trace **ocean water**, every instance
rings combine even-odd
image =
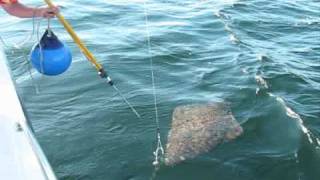
[[[320,180],[320,0],[188,0],[184,1],[146,0],[99,0],[95,1],[81,0],[68,1],[60,0],[61,11],[70,22],[83,41],[105,67],[119,88],[142,116],[139,120],[112,88],[99,78],[94,68],[89,64],[57,20],[51,20],[51,26],[60,39],[67,43],[73,51],[73,62],[71,68],[61,76],[53,77],[41,76],[29,67],[27,59],[30,50],[36,42],[36,38],[28,39],[23,46],[15,48],[11,45],[28,37],[33,30],[32,20],[10,17],[1,10],[0,29],[1,36],[8,44],[6,52],[27,114],[33,125],[36,135],[58,178],[64,180],[207,180]],[[230,103],[234,115],[244,128],[244,134],[233,142],[223,144],[208,153],[173,167],[161,166],[157,172],[152,165],[154,151],[156,144],[156,126],[150,66],[150,56],[153,60],[156,92],[158,102],[159,118],[162,138],[165,144],[170,127],[172,110],[178,105],[216,101],[225,101]],[[45,30],[47,22],[42,19],[39,30],[40,35]],[[42,5],[41,1],[34,0],[26,2],[30,5]],[[150,53],[147,44],[147,26],[150,34]],[[145,21],[145,13],[148,17],[148,27]]]

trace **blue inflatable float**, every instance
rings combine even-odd
[[[39,72],[45,75],[53,76],[61,74],[67,70],[70,66],[71,65],[72,57],[70,49],[68,48],[66,44],[62,43],[57,37],[51,30],[47,29],[43,36],[42,37],[39,44],[36,44],[31,51],[31,61],[34,68]],[[40,48],[41,45],[41,50]]]

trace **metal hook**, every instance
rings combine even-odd
[[[164,155],[164,151],[161,141],[161,137],[159,132],[157,135],[157,147],[155,151],[153,153],[155,157],[155,159],[152,164],[155,166],[159,166],[159,159],[162,158],[160,157]]]

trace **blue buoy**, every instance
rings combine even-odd
[[[49,29],[47,29],[40,41],[40,47],[39,44],[36,44],[31,51],[31,61],[34,68],[39,72],[45,75],[53,76],[61,74],[67,70],[70,66],[71,65],[72,57],[71,52],[67,45],[61,42],[53,32]],[[41,51],[40,48],[41,45]]]

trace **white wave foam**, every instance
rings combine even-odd
[[[231,42],[232,41],[234,43],[239,43],[240,42],[238,38],[233,34],[230,34],[229,38]]]
[[[301,53],[311,52],[314,50],[312,48],[308,47],[303,47],[301,48],[295,48],[291,50],[292,52]]]
[[[297,120],[301,129],[303,132],[307,137],[310,143],[313,144],[315,143],[312,138],[312,135],[310,131],[304,126],[303,121],[299,114],[298,114],[291,109],[291,108],[286,105],[285,101],[281,97],[273,95],[272,93],[268,93],[269,96],[272,97],[276,98],[277,101],[285,108],[287,116],[291,117],[292,118]],[[320,140],[318,138],[314,138],[316,139],[317,146],[319,147],[320,143]]]
[[[320,18],[307,17],[307,18],[302,19],[295,23],[295,26],[303,25],[307,25],[318,24],[320,22]]]
[[[256,82],[257,82],[259,86],[261,86],[266,89],[268,89],[269,88],[267,83],[263,78],[262,76],[257,75],[255,76]]]
[[[220,18],[221,16],[220,10],[214,10],[214,15]]]
[[[247,74],[249,74],[248,70],[244,68],[241,69],[242,73]]]
[[[224,24],[226,25],[224,26],[226,31],[231,32],[232,32],[232,31],[228,24]]]

